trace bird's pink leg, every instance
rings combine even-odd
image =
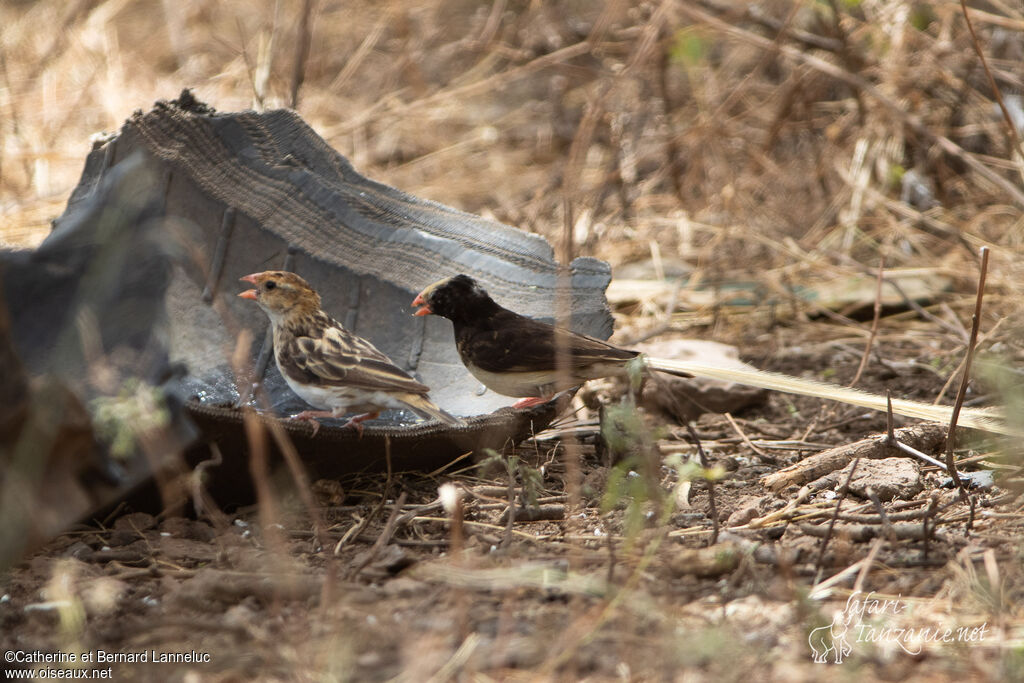
[[[331,411],[317,411],[307,410],[293,416],[291,419],[310,421],[316,418],[327,417],[335,417],[335,414]]]
[[[521,409],[531,407],[545,403],[551,400],[551,396],[546,397],[531,397],[523,398],[516,402],[512,407],[514,409]]]
[[[359,437],[361,439],[364,428],[362,424],[363,421],[377,418],[381,414],[377,411],[355,416],[349,419],[343,427],[352,427],[356,429]]]
[[[314,411],[308,410],[293,416],[291,419],[296,420],[303,421],[311,423],[313,430],[311,436],[315,437],[321,425],[316,418],[325,417],[333,417],[334,415],[332,411]]]

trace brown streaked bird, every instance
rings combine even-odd
[[[349,412],[362,412],[344,425],[355,428],[362,435],[363,421],[377,417],[382,410],[408,408],[422,418],[435,419],[454,425],[465,424],[439,407],[428,398],[429,388],[392,363],[389,358],[366,340],[348,331],[336,320],[322,310],[320,296],[304,279],[294,273],[283,271],[266,271],[239,278],[255,287],[237,295],[256,302],[267,314],[272,324],[275,359],[280,373],[294,393],[319,410],[302,412],[293,418],[313,422],[315,434],[319,427],[317,417],[338,417]]]
[[[567,375],[560,378],[556,367],[557,347],[555,326],[520,315],[497,304],[473,278],[460,274],[437,282],[424,289],[413,301],[417,316],[433,314],[447,318],[453,323],[456,344],[462,361],[472,375],[491,390],[503,395],[522,398],[513,407],[522,408],[547,401],[557,392],[577,386],[591,379],[624,374],[626,364],[639,356],[639,352],[622,348],[596,338],[564,330],[570,360]],[[685,377],[689,373],[671,372]]]

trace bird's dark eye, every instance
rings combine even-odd
[[[265,285],[265,289],[270,290],[275,289],[277,285],[275,281],[268,281]]]

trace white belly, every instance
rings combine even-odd
[[[279,371],[291,390],[309,405],[321,410],[329,410],[339,416],[351,412],[372,412],[383,409],[407,409],[406,405],[387,392],[359,389],[343,386],[326,387],[301,385],[283,372],[278,364]]]
[[[519,398],[541,396],[553,393],[553,384],[544,382],[550,379],[550,373],[535,372],[493,373],[474,366],[467,366],[467,368],[476,379],[493,391],[499,394]]]
[[[551,373],[542,371],[495,373],[483,370],[475,366],[467,365],[467,368],[473,376],[490,389],[501,395],[516,397],[544,397],[582,384],[590,379],[622,375],[624,371],[624,363],[613,362],[597,364],[574,370],[568,378],[560,378],[559,382],[551,381]]]

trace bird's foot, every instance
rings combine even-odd
[[[308,410],[293,416],[291,419],[301,421],[309,422],[312,427],[312,432],[311,436],[315,437],[318,432],[321,425],[317,418],[324,417],[332,417],[333,413],[330,411],[312,411]]]
[[[522,409],[540,405],[549,401],[552,397],[531,397],[523,398],[516,402],[512,407],[514,409]]]
[[[364,429],[362,422],[370,419],[374,419],[378,417],[380,413],[379,412],[372,412],[358,415],[349,419],[343,427],[344,428],[350,427],[355,428],[360,439],[362,438]]]

